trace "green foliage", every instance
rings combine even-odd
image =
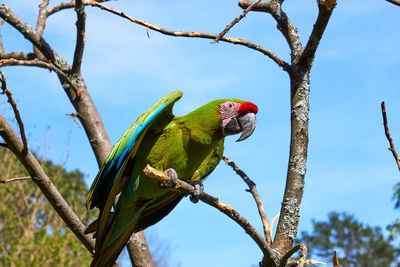
[[[397,238],[399,236],[400,230],[400,218],[396,218],[395,222],[387,226],[387,230],[391,231],[390,232],[390,237],[392,240]],[[395,209],[400,209],[400,183],[398,183],[394,186],[393,191],[394,191],[392,199],[393,200],[395,201]]]
[[[65,225],[56,213],[35,184],[30,180],[16,181],[0,185],[0,266],[89,266],[91,259],[91,255],[70,230]],[[83,180],[84,175],[79,171],[66,172],[61,166],[57,166],[48,161],[40,162],[62,195],[79,217],[85,224],[88,217],[95,217],[84,206],[84,200],[87,189]],[[0,179],[4,180],[13,177],[28,176],[25,170],[12,153],[0,147]]]
[[[359,222],[351,215],[344,213],[340,214],[332,211],[328,216],[328,222],[318,221],[313,221],[314,231],[310,234],[307,232],[302,232],[302,241],[307,245],[309,252],[308,258],[315,259],[320,256],[324,262],[332,262],[333,251],[336,249],[341,266],[394,266],[398,265],[397,258],[399,254],[399,250],[393,247],[391,243],[383,235],[380,227],[371,227]]]

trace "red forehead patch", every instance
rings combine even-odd
[[[257,114],[258,110],[258,107],[254,104],[250,102],[245,102],[241,104],[239,109],[239,113],[251,113],[249,112],[256,114]]]

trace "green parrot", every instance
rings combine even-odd
[[[200,184],[215,168],[221,159],[223,154],[225,136],[242,133],[238,141],[244,140],[253,133],[256,123],[255,115],[259,109],[255,104],[237,99],[225,99],[213,101],[201,107],[182,117],[176,117],[172,114],[173,104],[182,97],[182,92],[178,91],[169,94],[160,100],[141,116],[134,123],[119,140],[103,164],[92,185],[86,197],[86,207],[90,209],[96,207],[100,210],[98,219],[86,228],[86,233],[96,232],[95,254],[91,266],[96,267],[104,267],[111,266],[115,261],[132,234],[156,223],[168,214],[179,202],[185,195],[160,187],[157,181],[146,176],[142,171],[147,164],[160,171],[169,173],[171,178],[171,184],[164,187],[172,186],[174,180],[179,179],[195,184]],[[191,201],[198,202],[199,191],[196,198]]]

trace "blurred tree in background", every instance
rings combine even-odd
[[[351,215],[345,213],[329,212],[327,222],[313,220],[313,230],[311,234],[304,231],[301,236],[301,241],[308,245],[309,254],[309,258],[314,259],[318,257],[326,262],[332,262],[332,251],[336,249],[339,260],[341,266],[364,266],[362,267],[400,266],[398,260],[399,250],[393,246],[387,238],[385,238],[380,227],[371,227],[360,222]]]
[[[391,224],[387,226],[387,228],[390,232],[390,238],[393,240],[399,237],[400,229],[400,218],[396,218],[396,220]],[[393,191],[394,189],[393,199],[395,202],[395,209],[400,209],[400,183],[398,183],[394,186]]]
[[[30,179],[22,181],[14,181],[0,184],[0,266],[88,266],[91,261],[91,255],[64,223],[49,204],[41,190]],[[55,165],[49,161],[45,161],[41,164],[68,203],[85,224],[89,217],[94,217],[93,211],[87,211],[83,204],[87,189],[84,180],[84,174],[77,170],[68,173],[63,167]],[[23,177],[28,175],[25,169],[12,153],[6,149],[0,149],[0,180],[4,181],[12,177]]]

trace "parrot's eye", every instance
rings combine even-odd
[[[231,103],[227,106],[230,108],[233,106]]]

